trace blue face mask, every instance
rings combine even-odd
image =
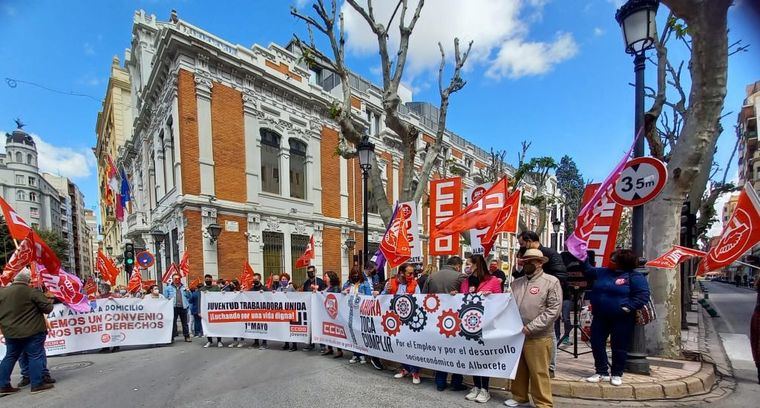
[[[468,267],[465,267],[464,273],[469,276],[470,275],[472,274],[472,270],[471,267],[467,266]]]
[[[286,287],[287,286],[288,286],[289,281],[287,280],[281,280],[280,282],[280,286]]]

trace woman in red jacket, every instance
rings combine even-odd
[[[397,275],[388,280],[382,294],[401,295],[407,294],[411,295],[420,293],[420,289],[414,276],[414,265],[405,263],[399,266]],[[419,367],[402,364],[402,369],[393,377],[399,379],[412,375],[412,384],[420,384]]]
[[[461,293],[465,294],[472,293],[479,293],[486,296],[492,293],[502,293],[502,280],[489,272],[486,261],[482,255],[472,255],[466,262],[465,273],[469,276],[462,282],[461,289]],[[488,402],[491,397],[488,390],[489,386],[490,378],[488,377],[473,376],[474,388],[467,394],[465,398],[470,401],[476,401],[482,403]]]

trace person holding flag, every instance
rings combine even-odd
[[[31,381],[31,392],[36,393],[51,389],[54,385],[43,381],[43,371],[45,356],[44,344],[47,336],[47,329],[45,315],[53,311],[52,295],[44,295],[30,286],[31,279],[30,272],[22,271],[14,276],[13,283],[8,287],[0,291],[0,329],[5,337],[6,353],[0,365],[0,396],[15,393],[20,389],[11,386],[10,377],[14,367],[22,353],[27,353],[29,365],[29,374]]]
[[[172,283],[164,288],[164,296],[174,302],[174,316],[172,322],[172,343],[177,335],[177,318],[181,320],[183,335],[186,342],[191,342],[188,324],[188,309],[190,305],[190,291],[181,283],[181,277],[179,273],[175,273],[172,277]]]

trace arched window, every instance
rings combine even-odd
[[[261,142],[261,177],[262,191],[275,194],[280,194],[280,136],[272,130],[264,128],[260,130]]]
[[[24,201],[26,200],[26,196],[24,191],[20,190],[17,190],[16,197],[17,201]]]
[[[290,162],[289,166],[290,176],[290,196],[294,198],[306,199],[306,158],[307,144],[295,139],[290,139]]]
[[[27,154],[26,163],[26,164],[30,165],[34,164],[32,162],[32,154]]]
[[[16,152],[15,157],[16,155],[16,159],[15,161],[19,163],[23,163],[23,156],[21,152]]]

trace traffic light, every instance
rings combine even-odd
[[[683,203],[681,210],[681,215],[680,219],[681,225],[680,231],[681,245],[688,247],[693,247],[697,238],[696,229],[696,215],[691,212],[690,202],[688,200]]]
[[[135,256],[134,245],[131,243],[125,243],[124,248],[124,268],[126,273],[128,277],[131,276],[132,270],[134,266],[135,260]]]

